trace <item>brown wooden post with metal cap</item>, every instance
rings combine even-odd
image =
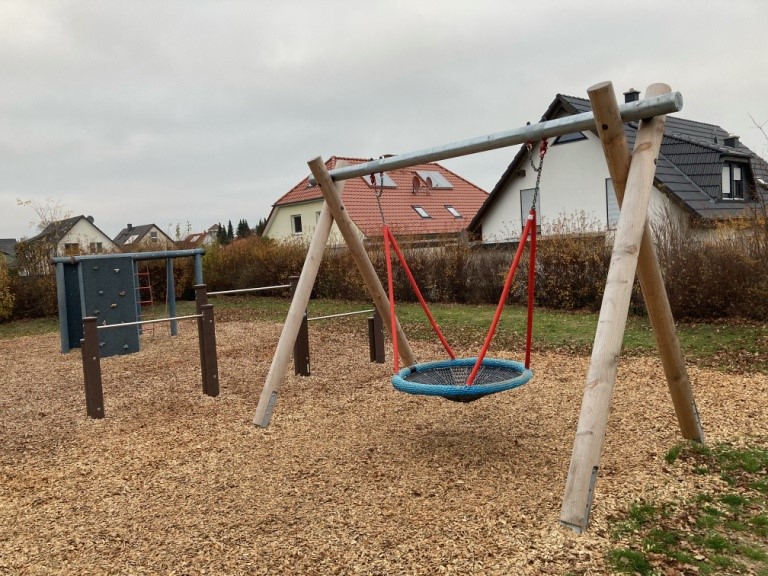
[[[203,393],[214,398],[220,394],[219,380],[214,312],[212,304],[205,304],[200,307],[202,316],[200,319],[201,334],[199,338],[201,345],[200,351],[201,359],[205,366],[203,373]]]
[[[649,201],[654,179],[656,163],[664,132],[665,118],[660,116],[641,121],[636,137],[635,148],[626,180],[626,193],[617,229],[587,377],[560,517],[560,522],[579,532],[587,528],[594,490],[616,378],[634,278],[642,239],[645,228]],[[646,97],[670,92],[670,87],[655,83],[646,90]],[[606,136],[601,130],[601,138]]]
[[[84,317],[83,322],[84,337],[81,341],[81,349],[84,378],[84,384],[87,415],[92,418],[99,419],[104,417],[103,393],[100,362],[99,340],[96,317]]]

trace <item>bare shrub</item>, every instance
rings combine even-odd
[[[559,309],[582,309],[599,310],[610,261],[610,253],[606,246],[605,235],[595,232],[597,226],[582,214],[576,217],[559,217],[546,227],[544,236],[538,241],[536,263],[536,304]]]
[[[4,257],[0,256],[0,321],[4,321],[9,319],[12,317],[15,299],[15,297],[11,289],[11,281],[8,266]]]

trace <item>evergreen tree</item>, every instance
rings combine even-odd
[[[217,235],[216,233],[217,240],[220,245],[224,245],[227,244],[227,240],[226,231],[225,227],[220,224],[219,222],[218,226]]]
[[[262,236],[266,226],[267,221],[266,218],[261,218],[258,222],[255,228],[255,234],[258,236]]]
[[[228,242],[234,240],[234,231],[233,226],[231,220],[230,221],[229,219],[227,228],[226,237]]]
[[[240,239],[245,238],[251,235],[251,231],[246,219],[241,219],[238,224],[237,228],[236,233],[237,238]]]

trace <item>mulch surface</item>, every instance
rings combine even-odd
[[[578,535],[559,525],[558,518],[589,358],[557,353],[534,353],[535,378],[528,385],[466,405],[394,392],[389,382],[390,365],[369,364],[366,336],[348,324],[311,326],[312,377],[286,376],[269,429],[256,428],[251,421],[281,331],[280,325],[257,322],[224,322],[217,325],[221,394],[215,399],[202,395],[195,325],[182,324],[179,337],[169,338],[157,327],[154,336],[144,336],[139,354],[102,359],[106,419],[86,418],[80,352],[58,353],[58,334],[0,340],[0,410],[0,574],[566,574],[605,574],[604,552],[610,547],[609,520],[640,497],[684,497],[706,480],[671,470],[663,456],[680,438],[660,363],[654,358],[622,359],[588,533]],[[768,421],[768,378],[764,375],[729,375],[690,367],[697,403],[710,442],[765,434]],[[442,358],[440,350],[432,345],[413,343],[420,359]]]

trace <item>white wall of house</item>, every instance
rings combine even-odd
[[[143,247],[159,250],[173,249],[175,245],[172,239],[164,232],[156,226],[152,225],[142,238],[139,244]]]
[[[544,235],[559,228],[558,222],[564,219],[572,226],[577,226],[585,231],[603,231],[616,226],[614,221],[609,227],[609,210],[606,192],[606,184],[609,174],[599,138],[590,132],[586,132],[587,139],[563,144],[551,145],[545,157],[540,185],[537,217]],[[530,199],[523,208],[521,201],[521,191],[534,189],[537,175],[530,165],[525,163],[525,176],[514,177],[482,220],[482,243],[496,243],[519,239],[530,205]],[[668,211],[680,212],[660,191],[654,188],[651,195],[648,214],[652,217],[667,215]],[[538,166],[538,155],[534,152],[534,160]]]
[[[283,241],[293,240],[310,242],[314,234],[324,200],[319,200],[276,207],[273,212],[265,228],[263,235],[267,238]],[[332,246],[340,245],[344,243],[342,235],[334,221],[331,231],[328,244]],[[301,232],[295,231],[295,222],[297,217],[301,219]],[[356,226],[355,231],[361,239],[365,237]]]
[[[86,219],[80,219],[60,241],[57,245],[56,250],[56,256],[63,256],[68,254],[68,247],[73,248],[77,244],[77,249],[74,253],[84,254],[119,251],[115,243],[107,236]]]

